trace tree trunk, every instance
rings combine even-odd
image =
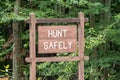
[[[95,15],[91,13],[90,14],[90,27],[94,27],[95,25]],[[90,0],[91,3],[94,3],[94,0]]]
[[[111,0],[100,0],[101,3],[107,7],[108,7],[109,10],[107,12],[103,11],[100,13],[100,22],[110,22],[111,18]]]
[[[96,24],[95,24],[95,15],[91,13],[90,13],[90,27],[93,27],[94,28]],[[91,58],[91,60],[96,60],[97,59],[97,48],[95,48],[93,49],[93,52],[90,57]],[[90,73],[90,80],[94,80],[96,76],[93,74],[93,72]],[[94,3],[95,2],[95,0],[90,0],[91,3]],[[93,66],[94,69],[97,71],[98,69],[97,69],[98,68]],[[94,65],[94,64],[93,64]],[[92,66],[92,65],[91,65]]]
[[[105,13],[106,12],[102,11],[100,13],[100,23],[104,22],[105,20]],[[105,5],[105,1],[104,0],[100,0],[101,4]]]
[[[13,32],[13,40],[14,44],[13,49],[13,80],[23,80],[23,74],[22,67],[23,63],[22,52],[22,48],[21,47],[22,41],[20,36],[21,32],[21,27],[19,26],[19,22],[15,20],[13,22],[13,28],[12,26]],[[14,13],[18,15],[19,11],[20,4],[20,0],[16,0],[16,2],[14,8]]]
[[[111,18],[111,0],[100,0],[100,2],[104,5],[110,9],[106,12],[105,11],[101,12],[100,17],[100,22],[110,22]],[[107,80],[108,76],[108,70],[105,68],[102,69],[103,75],[100,76],[100,80]],[[102,45],[102,50],[106,50],[107,45],[106,47],[106,45]],[[108,44],[107,42],[106,44]],[[104,47],[104,48],[103,49],[103,47]]]
[[[90,27],[95,27],[95,18],[94,14],[91,14],[90,12]]]
[[[105,13],[105,20],[108,22],[110,22],[111,18],[111,0],[105,0],[105,6],[107,6],[109,10]]]

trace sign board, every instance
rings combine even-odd
[[[38,29],[38,53],[55,53],[70,52],[75,52],[76,50],[76,44],[77,38],[76,34],[77,34],[76,32],[77,28],[76,30],[76,25],[72,25],[68,26],[39,26]]]

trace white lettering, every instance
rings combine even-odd
[[[54,46],[52,42],[50,42],[49,45],[49,49],[54,49]]]
[[[62,37],[62,30],[56,30],[56,33],[57,37]]]
[[[72,41],[68,41],[69,49],[71,49],[72,45]]]
[[[52,30],[48,30],[48,37],[53,37],[54,33],[54,31]]]
[[[72,41],[65,42],[63,41],[57,41],[59,42],[56,41],[54,42],[44,42],[43,46],[44,44],[44,48],[45,50],[52,49],[61,49],[59,50],[66,49],[71,49],[72,47]]]
[[[63,34],[65,38],[66,36],[67,30],[63,30]]]
[[[60,41],[58,45],[58,49],[63,49],[61,42],[63,41]]]
[[[48,30],[48,38],[52,38],[61,37],[66,37],[67,31],[68,30]]]
[[[54,49],[56,49],[58,42],[54,42]]]
[[[48,42],[44,42],[44,49],[47,50],[48,48]]]

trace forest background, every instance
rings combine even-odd
[[[119,80],[120,78],[120,0],[0,0],[0,76],[8,76],[12,78],[14,78],[14,80],[27,80],[29,76],[29,64],[25,62],[25,57],[29,56],[29,25],[25,23],[25,20],[29,18],[29,13],[34,12],[36,16],[36,18],[71,18],[78,17],[78,12],[82,12],[86,15],[84,16],[89,18],[89,22],[85,23],[85,55],[90,56],[90,60],[89,61],[85,61],[85,80]],[[37,66],[37,76],[38,80],[77,80],[78,75],[77,77],[78,63],[76,62],[67,62],[51,63],[48,62],[44,63],[38,63]],[[78,54],[76,53],[71,53],[73,54],[65,53],[63,54],[57,54],[57,56],[75,56]],[[51,56],[55,56],[53,55],[48,55]]]

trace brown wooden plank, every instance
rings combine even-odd
[[[38,57],[36,58],[36,62],[55,62],[68,61],[80,61],[81,60],[80,57],[76,56],[77,57],[66,56],[68,57]],[[30,58],[26,58],[26,60],[25,58],[26,62],[31,62],[33,60]],[[82,59],[87,60],[90,58],[88,56],[83,56],[85,57]]]
[[[79,48],[78,56],[79,56],[81,60],[79,61],[78,68],[78,77],[79,79],[77,80],[84,80],[84,59],[83,61],[84,55],[84,21],[85,23],[84,16],[84,15],[81,11],[78,15],[80,22],[80,24],[78,24],[78,35],[79,45],[78,50]]]
[[[58,39],[76,39],[77,37],[76,38],[77,32],[76,33],[77,28],[76,30],[76,25],[68,25],[70,26],[66,25],[68,26],[39,26],[38,29],[38,40],[43,39],[55,39],[53,40]]]
[[[32,13],[30,15],[30,30],[29,28],[30,32],[30,57],[32,60],[30,64],[30,80],[36,80],[36,60],[35,62],[36,54],[36,44],[35,46],[36,42],[35,37],[36,39],[35,35],[36,37],[36,23],[35,25],[36,21],[35,15],[36,14]]]
[[[39,22],[40,24],[43,23],[79,23],[79,21],[80,23],[79,18],[45,18],[43,19],[37,19],[36,21],[37,25]],[[29,19],[24,22],[29,23],[30,23],[30,20]],[[85,22],[88,22],[88,18],[85,18]]]
[[[76,39],[68,39],[64,40],[60,39],[61,40],[39,40],[38,43],[38,53],[57,53],[70,52],[75,52],[76,50]]]

